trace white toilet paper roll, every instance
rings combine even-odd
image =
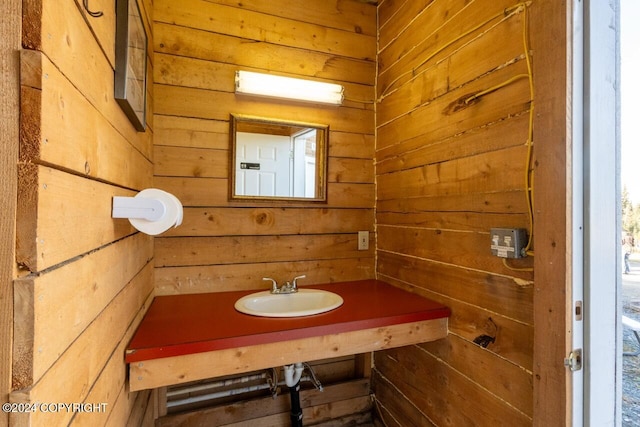
[[[138,230],[149,235],[158,235],[168,230],[169,228],[178,226],[182,223],[183,213],[183,208],[181,202],[173,195],[160,189],[151,188],[140,191],[134,198],[140,197],[153,198],[158,200],[165,205],[165,213],[161,218],[155,221],[151,221],[144,219],[129,218],[130,223]]]

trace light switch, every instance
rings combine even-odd
[[[368,250],[369,248],[369,232],[367,231],[359,231],[358,234],[358,250]]]

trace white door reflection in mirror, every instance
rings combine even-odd
[[[237,132],[236,137],[236,195],[260,196],[291,197],[290,181],[291,165],[291,138],[283,136]]]

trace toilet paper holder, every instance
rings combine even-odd
[[[163,190],[152,188],[141,190],[135,197],[112,196],[112,218],[124,218],[128,219],[132,226],[142,232],[151,235],[158,235],[172,228],[181,225],[183,217],[183,208],[181,202],[173,195]]]
[[[113,199],[112,214],[112,218],[125,218],[144,219],[150,221],[158,221],[166,212],[166,205],[157,199],[145,197],[130,197],[114,196]]]

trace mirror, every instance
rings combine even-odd
[[[231,159],[230,164],[230,199],[317,201],[326,201],[326,164],[328,141],[328,125],[292,122],[240,115],[231,115],[230,124]]]

